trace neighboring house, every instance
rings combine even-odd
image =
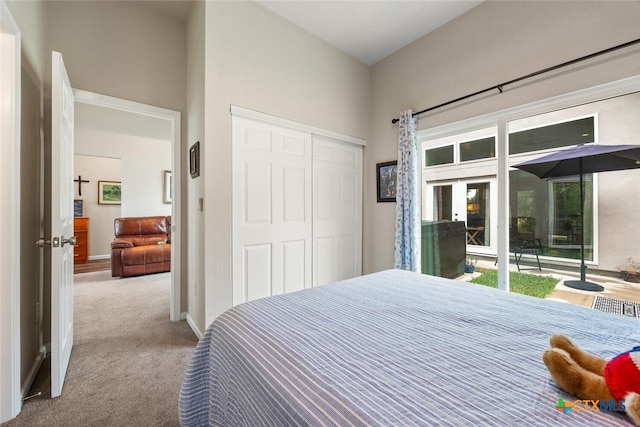
[[[41,194],[45,194],[48,181],[49,97],[51,50],[62,52],[74,88],[182,112],[182,154],[197,140],[201,143],[201,174],[192,180],[185,173],[181,190],[184,223],[179,231],[183,237],[181,310],[195,329],[202,332],[213,319],[231,306],[232,261],[231,256],[231,104],[368,141],[364,150],[363,271],[368,273],[392,267],[395,205],[375,202],[375,164],[396,159],[397,127],[390,121],[405,109],[419,110],[495,84],[640,37],[640,2],[486,2],[372,66],[368,67],[251,1],[195,2],[186,22],[167,16],[141,2],[6,1],[22,36],[22,142],[20,260],[21,264],[20,383],[26,386],[42,344],[49,342],[48,279],[45,274],[44,299],[40,301],[40,250],[29,244],[40,237]],[[423,131],[463,120],[640,75],[640,51],[636,47],[514,86],[501,94],[490,95],[421,116],[417,126]],[[601,217],[599,221],[625,224],[625,232],[615,231],[620,238],[638,241],[638,232],[627,224],[634,211],[618,212],[610,219]],[[533,217],[530,194],[524,188],[516,216]],[[554,238],[562,234],[541,229],[540,223],[526,229]],[[639,203],[637,192],[627,192],[629,206]],[[586,111],[571,118],[593,115],[600,111]],[[0,400],[8,399],[5,387],[0,389]],[[198,209],[198,199],[204,199],[203,210]],[[186,171],[187,155],[180,160]],[[637,83],[628,92],[640,91]],[[453,171],[449,179],[461,179]],[[0,283],[3,299],[6,283]],[[640,134],[636,120],[634,135]],[[50,204],[45,196],[43,210]],[[45,164],[38,167],[41,154]]]

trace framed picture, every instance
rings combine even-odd
[[[121,205],[121,182],[111,181],[98,181],[98,203],[104,205]]]
[[[84,200],[80,199],[75,199],[74,202],[74,217],[84,217]]]
[[[190,172],[191,178],[195,178],[199,176],[200,172],[200,158],[199,141],[191,145],[189,152],[190,168]]]
[[[164,183],[163,202],[165,204],[171,204],[172,202],[172,171],[168,170],[165,170],[163,175],[164,179]]]
[[[390,162],[379,163],[376,165],[377,189],[377,202],[395,202],[396,200],[397,165],[397,161],[392,161]]]

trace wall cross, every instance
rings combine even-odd
[[[78,179],[73,179],[75,180],[73,181],[78,183],[78,193],[80,197],[81,195],[81,187],[82,183],[87,183],[91,181],[87,180],[82,180],[81,175],[80,176],[79,174]]]

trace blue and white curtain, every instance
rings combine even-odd
[[[402,113],[399,123],[399,133],[396,198],[395,263],[395,268],[411,271],[419,272],[420,266],[420,215],[418,169],[418,152],[416,132],[417,120],[413,115],[413,111],[409,110]]]

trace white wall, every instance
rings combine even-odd
[[[376,163],[397,159],[398,127],[390,122],[405,109],[421,110],[529,73],[629,41],[640,38],[640,2],[540,2],[534,1],[508,2],[488,1],[481,4],[465,14],[374,65],[372,69],[372,139],[367,151],[365,167],[368,172],[365,191],[364,272],[374,272],[393,266],[395,204],[376,203],[374,169]],[[640,74],[640,51],[637,47],[573,67],[573,71],[556,72],[506,89],[503,94],[493,94],[420,116],[417,128],[424,129],[535,101]]]
[[[81,154],[122,159],[122,170],[121,174],[122,192],[121,216],[126,217],[164,215],[171,215],[171,204],[163,204],[164,170],[171,170],[171,141],[148,138],[82,127],[82,123],[76,123],[75,146],[75,154]],[[118,181],[117,177],[104,176],[99,180],[106,181]]]
[[[75,184],[75,199],[82,199],[84,203],[84,216],[89,218],[89,260],[110,258],[110,244],[114,237],[114,228],[113,224],[114,218],[121,217],[121,205],[98,205],[98,180],[108,180],[121,181],[122,169],[122,159],[75,154],[74,159],[74,176],[76,180],[79,174],[84,179],[90,182],[82,184],[82,196],[79,195],[78,184]]]
[[[206,282],[205,309],[205,326],[225,310],[231,307],[231,121],[229,110],[232,104],[317,127],[365,139],[370,136],[370,79],[369,68],[253,2],[206,2],[205,55],[205,132],[203,144],[203,165],[205,185],[204,237]]]
[[[188,316],[193,328],[198,329],[204,325],[205,299],[197,297],[205,295],[205,256],[204,221],[204,212],[198,209],[198,200],[204,196],[204,182],[206,171],[202,170],[200,176],[194,179],[185,174],[188,189],[186,201],[183,205],[187,213],[182,218],[186,218],[188,247],[187,251],[183,252],[188,260],[188,293],[183,293],[183,300],[188,300]],[[204,46],[205,2],[197,2],[193,7],[188,24],[187,37],[187,69],[188,79],[187,90],[188,140],[190,145],[198,141],[204,141],[204,84],[205,76],[204,61],[205,50]],[[188,171],[190,166],[187,157],[183,163],[183,170]],[[205,152],[203,144],[201,155]]]

